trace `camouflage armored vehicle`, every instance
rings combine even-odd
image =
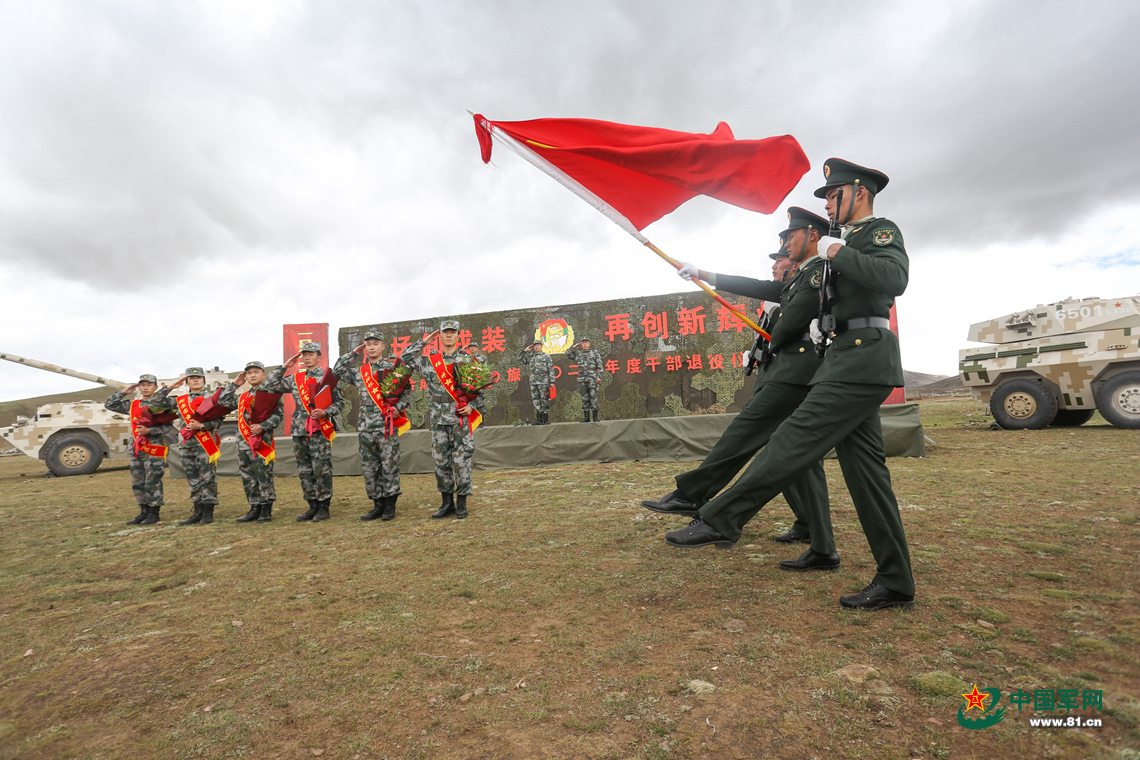
[[[989,348],[970,348],[959,351],[960,376],[975,398],[988,405],[997,423],[1004,429],[1039,429],[1049,425],[1072,426],[1084,424],[1097,410],[1115,427],[1140,429],[1140,296],[1115,299],[1071,299],[1011,314],[970,326],[968,340],[996,345]]]
[[[33,418],[19,417],[14,425],[0,428],[0,435],[22,453],[44,460],[52,474],[59,476],[87,474],[96,470],[104,458],[128,458],[132,441],[128,416],[108,411],[100,401],[82,400],[71,402],[46,404],[38,408]],[[0,353],[0,359],[121,389],[129,386],[126,382],[89,374],[10,354]],[[230,381],[230,375],[219,371],[207,372],[207,388],[212,390]],[[236,436],[236,424],[222,427],[219,432],[223,438]],[[160,380],[160,385],[174,383],[176,379]],[[185,384],[176,393],[186,393]]]

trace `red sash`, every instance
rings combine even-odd
[[[457,410],[476,398],[460,391],[456,385],[455,377],[450,366],[445,363],[442,353],[433,353],[428,356],[429,361],[437,377],[447,392],[456,402]],[[461,417],[462,423],[466,423],[472,433],[481,423],[482,419],[481,415],[476,409],[472,408],[470,414],[465,417]]]
[[[253,434],[248,419],[252,412],[250,396],[251,392],[247,392],[240,395],[238,407],[238,418],[239,432],[249,445],[252,451],[262,457],[266,464],[275,461],[275,442],[272,437],[266,445],[261,436]]]
[[[191,437],[195,438],[208,456],[210,462],[213,463],[217,461],[220,455],[220,441],[214,433],[204,430],[192,431],[184,427],[182,434],[184,441]],[[186,423],[196,420],[196,411],[202,404],[205,398],[201,397],[191,400],[188,393],[176,397],[176,403],[179,412]]]
[[[363,384],[369,395],[385,417],[385,436],[401,435],[411,428],[410,422],[402,411],[397,411],[394,406],[388,405],[382,395],[379,383],[375,374],[371,369],[370,364],[366,361],[361,365],[360,372]]]
[[[336,435],[335,428],[332,422],[327,416],[317,420],[310,415],[313,409],[312,393],[317,384],[316,380],[310,380],[304,370],[297,373],[294,377],[299,397],[306,412],[310,414],[309,420],[316,423],[322,433],[330,442],[334,440]],[[314,432],[307,422],[305,431],[310,434]],[[331,392],[329,399],[331,403]]]
[[[140,451],[149,455],[166,459],[168,449],[166,445],[150,443],[148,439],[138,433],[138,428],[144,424],[143,417],[150,419],[150,412],[143,405],[141,400],[136,399],[131,402],[130,415],[131,432],[134,439],[134,451],[137,458]]]

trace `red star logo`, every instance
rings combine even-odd
[[[1118,303],[1115,304],[1116,309],[1117,308],[1121,307],[1122,304],[1118,302]]]
[[[975,683],[971,693],[961,694],[967,701],[966,712],[975,707],[985,713],[984,700],[991,695],[979,692]]]

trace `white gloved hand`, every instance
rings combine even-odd
[[[844,241],[840,238],[828,236],[824,236],[819,239],[817,249],[819,257],[823,259],[828,259],[827,252],[830,247],[835,244],[844,245]]]
[[[819,318],[812,320],[809,327],[809,331],[813,342],[818,345],[824,341],[824,335],[819,326]]]
[[[750,362],[751,352],[750,350],[745,350],[742,355],[743,366],[747,367]]]
[[[696,266],[686,262],[680,261],[681,266],[677,274],[684,280],[689,281],[694,278],[699,279],[699,270]]]

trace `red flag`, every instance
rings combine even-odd
[[[638,231],[700,194],[759,213],[772,213],[811,166],[795,137],[787,135],[756,140],[736,140],[727,124],[722,121],[711,135],[582,119],[541,119],[512,122],[493,122],[476,113],[474,120],[484,162],[491,160],[492,135],[540,167],[620,224],[602,205],[608,206]]]

